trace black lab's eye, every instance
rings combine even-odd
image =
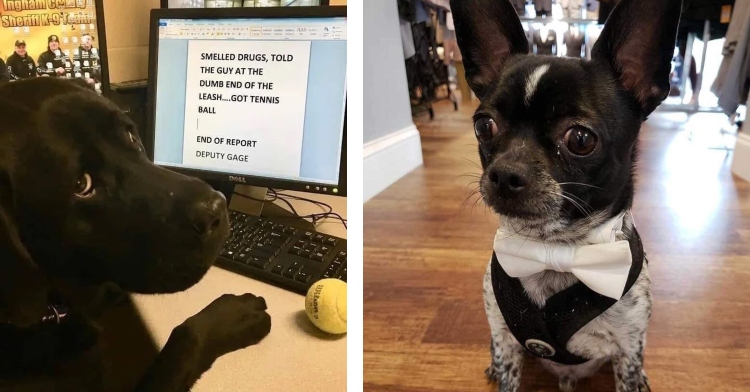
[[[79,197],[86,198],[92,196],[94,193],[93,182],[91,176],[87,173],[83,173],[81,177],[78,180],[76,186],[76,195]]]
[[[570,153],[580,156],[586,156],[593,152],[597,144],[598,138],[594,133],[584,128],[575,127],[568,130],[563,139],[564,144]]]
[[[136,137],[134,132],[132,131],[127,131],[128,136],[131,142],[137,146],[138,151],[143,151],[143,149],[140,144],[137,137]]]
[[[475,134],[477,138],[481,141],[487,141],[497,134],[498,130],[497,125],[491,118],[483,117],[476,120],[474,126]]]

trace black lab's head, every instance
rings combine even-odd
[[[228,234],[228,219],[225,198],[201,181],[159,168],[148,160],[133,123],[117,107],[94,92],[75,83],[49,78],[10,83],[0,90],[0,174],[0,254],[25,259],[25,264],[51,275],[62,276],[88,283],[112,281],[131,291],[147,293],[180,291],[196,283],[211,266]]]
[[[633,173],[637,136],[642,122],[668,96],[670,71],[681,8],[681,0],[623,0],[616,6],[593,49],[591,60],[529,55],[528,41],[516,12],[508,0],[452,0],[451,4],[459,47],[462,53],[468,82],[481,102],[474,116],[480,158],[484,171],[479,188],[486,203],[514,226],[532,231],[545,238],[575,240],[604,220],[630,207],[633,195]]]

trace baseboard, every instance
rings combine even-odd
[[[741,131],[738,136],[733,154],[732,172],[737,176],[749,182],[750,182],[750,134]]]
[[[384,190],[412,170],[422,165],[422,154],[420,134],[413,124],[408,127],[376,140],[364,144],[363,181],[364,185],[363,194],[365,202]]]

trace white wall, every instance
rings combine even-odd
[[[737,176],[749,182],[750,182],[750,124],[747,117],[750,117],[750,111],[748,111],[748,115],[744,116],[746,117],[738,137],[733,155],[732,172]],[[750,96],[748,96],[747,107],[750,108]]]
[[[364,28],[364,74],[363,138],[364,142],[364,195],[365,201],[386,188],[410,171],[422,164],[421,145],[419,134],[412,121],[411,114],[396,0],[363,0]]]

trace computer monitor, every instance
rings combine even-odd
[[[346,191],[346,7],[289,7],[285,8],[166,9],[152,10],[150,35],[149,104],[150,135],[153,139],[151,157],[158,165],[206,180],[344,196]]]
[[[0,57],[6,63],[11,82],[35,77],[78,78],[86,80],[100,92],[108,90],[108,77],[106,55],[106,45],[102,0],[70,0],[58,1],[36,0],[11,0],[0,2]]]

